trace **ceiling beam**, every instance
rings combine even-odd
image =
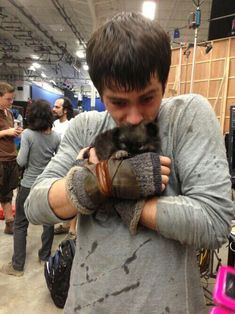
[[[92,0],[87,0],[87,2],[90,12],[92,20],[92,30],[94,31],[96,29],[97,25],[97,19],[95,10],[94,1]]]

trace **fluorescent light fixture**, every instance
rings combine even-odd
[[[35,67],[32,65],[28,68],[28,69],[32,71],[36,71]]]
[[[41,67],[42,66],[38,63],[36,62],[35,61],[32,65],[37,69]]]
[[[41,75],[44,79],[45,78],[47,77],[45,73],[43,72],[42,71]]]
[[[89,68],[87,64],[84,64],[83,67],[83,68],[86,72]]]
[[[38,60],[39,58],[40,57],[34,54],[30,56],[33,58],[31,59]]]
[[[156,5],[156,1],[144,1],[142,7],[142,13],[143,15],[151,20],[153,20],[155,17]]]
[[[79,49],[76,53],[77,57],[81,58],[85,58],[85,54],[84,51],[80,50]]]

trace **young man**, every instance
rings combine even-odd
[[[16,161],[17,152],[15,143],[14,141],[15,137],[19,136],[23,130],[21,127],[14,127],[14,120],[12,112],[9,110],[11,107],[14,100],[14,87],[9,84],[4,82],[0,82],[0,203],[2,207],[5,217],[5,221],[6,225],[3,233],[9,234],[13,234],[13,229],[14,219],[12,211],[12,203],[13,191],[18,185],[19,178],[18,167]]]
[[[116,16],[101,27],[93,34],[87,45],[87,59],[91,79],[98,90],[108,111],[100,113],[95,112],[83,113],[73,120],[58,153],[38,179],[31,191],[25,205],[26,214],[32,223],[57,222],[61,219],[68,219],[79,213],[77,248],[72,270],[69,294],[65,308],[65,313],[169,313],[180,314],[185,313],[196,314],[207,313],[202,290],[200,286],[200,277],[196,257],[196,249],[203,247],[213,249],[221,246],[227,239],[232,218],[231,185],[224,146],[218,122],[212,108],[203,97],[195,95],[186,95],[162,100],[171,62],[171,50],[168,36],[155,21],[150,21],[135,13],[123,13]],[[98,162],[94,149],[90,149],[89,163],[84,163],[85,166],[73,166],[78,153],[91,144],[98,133],[122,124],[129,123],[135,125],[144,120],[152,121],[157,118],[162,144],[162,156],[152,153],[141,154],[124,160],[111,159]]]

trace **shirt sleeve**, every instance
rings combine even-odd
[[[179,192],[174,195],[167,195],[160,197],[157,204],[157,221],[158,231],[165,237],[179,241],[183,244],[192,245],[198,248],[218,248],[226,241],[230,232],[231,221],[233,216],[233,204],[231,200],[231,183],[223,138],[217,118],[209,103],[202,96],[194,96],[190,102],[185,107],[180,114],[175,114],[173,118],[177,121],[172,129],[172,167],[179,184]],[[174,185],[171,176],[169,185]]]
[[[24,167],[27,165],[28,161],[29,152],[30,148],[30,140],[28,131],[26,128],[26,130],[22,132],[21,137],[21,142],[20,149],[17,156],[17,162],[19,166],[23,168]]]

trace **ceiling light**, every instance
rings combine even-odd
[[[81,58],[85,58],[85,54],[84,51],[80,50],[79,49],[76,53],[77,57]]]
[[[39,58],[40,57],[34,54],[30,56],[33,58],[31,59],[38,60]]]
[[[143,15],[151,20],[153,20],[155,18],[156,2],[154,1],[144,1],[142,7],[142,13]]]
[[[37,69],[41,67],[42,66],[38,63],[34,62],[32,65]]]
[[[87,71],[88,71],[89,68],[87,64],[84,64],[83,67],[84,70]]]
[[[28,68],[28,69],[32,71],[36,71],[35,67],[32,65]]]

